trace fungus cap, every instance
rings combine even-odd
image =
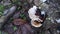
[[[31,24],[33,27],[41,27],[43,25],[40,23],[34,22],[32,19]]]

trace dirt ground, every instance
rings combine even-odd
[[[60,22],[58,22],[55,20],[60,19],[60,0],[47,0],[45,2],[42,2],[42,0],[0,0],[0,34],[60,34]],[[28,10],[35,5],[36,6],[40,7],[41,11],[45,11],[46,12],[46,17],[45,20],[44,20],[43,25],[40,27],[39,28],[33,27],[30,22],[31,19],[29,18],[29,15],[28,15]],[[44,0],[43,0],[44,1]]]

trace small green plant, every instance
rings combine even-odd
[[[2,14],[4,13],[0,12],[0,16],[4,15]]]
[[[21,5],[21,1],[20,3],[19,0],[12,0],[13,5],[14,4]]]
[[[13,29],[14,31],[18,29],[17,28],[16,26],[13,26]]]
[[[2,34],[1,30],[0,33],[1,34]]]
[[[13,21],[13,18],[10,18],[10,21]]]
[[[24,14],[20,14],[20,17],[25,20],[26,20],[26,16]]]
[[[4,9],[5,9],[4,5],[0,5],[0,16],[4,15],[3,14]]]
[[[4,5],[0,5],[0,12],[3,12],[5,8]]]

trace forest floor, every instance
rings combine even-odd
[[[55,20],[59,20],[60,19],[60,0],[47,0],[45,2],[42,2],[42,0],[0,0],[0,34],[59,34],[60,33],[60,21],[59,22]],[[40,7],[42,11],[45,11],[47,15],[42,27],[39,28],[35,28],[35,27],[31,26],[31,24],[30,24],[30,18],[28,17],[29,15],[28,15],[28,11],[32,6],[36,5],[36,6]],[[44,1],[44,0],[43,0]],[[26,23],[25,23],[26,22]],[[22,33],[21,33],[22,32]]]

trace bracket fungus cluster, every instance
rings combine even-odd
[[[31,20],[31,25],[35,27],[41,27],[44,20],[45,12],[40,10],[37,6],[33,6],[33,7],[29,9],[28,13]]]

